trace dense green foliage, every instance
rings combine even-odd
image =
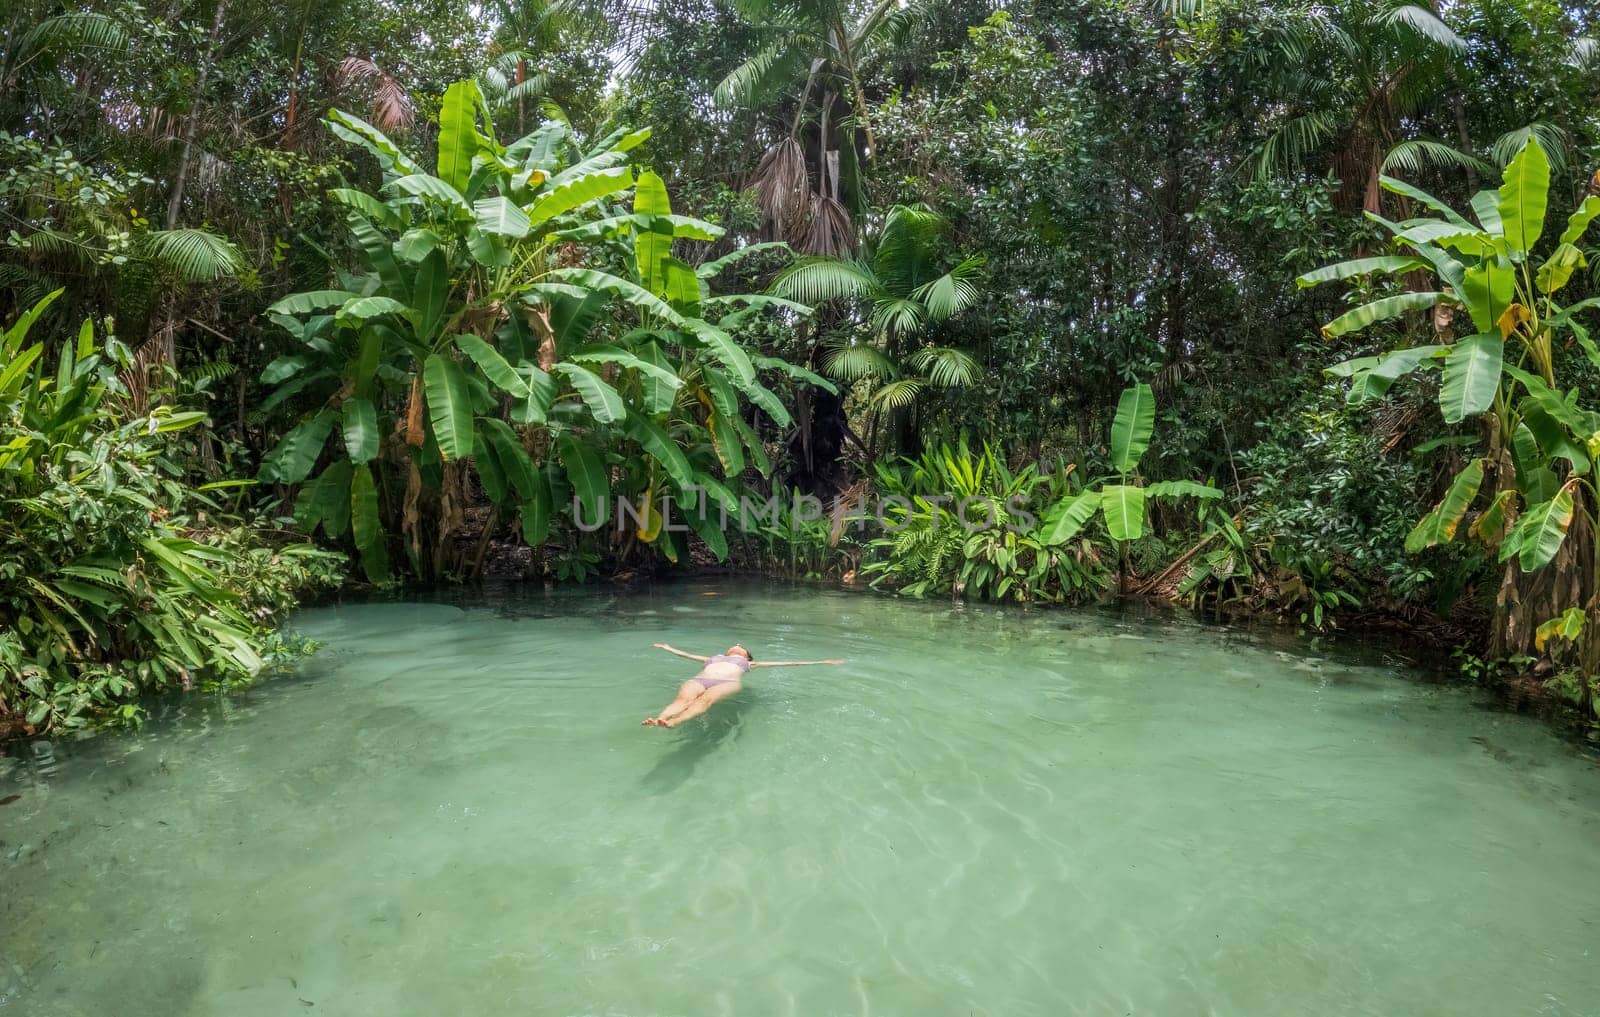
[[[225,522],[205,494],[185,486],[172,436],[201,422],[204,412],[178,412],[162,405],[137,416],[119,411],[128,396],[116,373],[127,366],[127,349],[111,337],[99,344],[90,321],[76,335],[53,344],[30,338],[30,330],[58,293],[50,295],[0,336],[0,568],[0,726],[71,726],[118,706],[126,719],[137,715],[132,698],[146,690],[250,678],[284,649],[271,628],[305,588],[338,580],[338,556],[301,544],[272,548],[236,522]]]
[[[1591,413],[1600,367],[1584,323],[1600,262],[1585,231],[1600,124],[1590,103],[1600,72],[1587,4],[1083,0],[927,3],[715,0],[656,6],[595,0],[477,7],[405,0],[283,9],[253,0],[208,0],[149,9],[123,0],[20,0],[0,22],[1,310],[14,319],[56,287],[66,291],[39,324],[53,335],[107,317],[127,347],[120,420],[145,419],[169,391],[210,412],[176,471],[189,491],[229,476],[259,476],[231,505],[268,511],[358,558],[368,580],[468,578],[489,570],[570,580],[726,558],[743,567],[854,578],[915,594],[1055,602],[1131,592],[1213,609],[1267,612],[1318,629],[1381,614],[1459,638],[1490,658],[1537,669],[1582,703],[1598,658]],[[831,499],[905,499],[860,526],[833,519]],[[974,532],[947,523],[962,497],[1015,524]],[[744,498],[771,499],[776,513],[724,530],[720,516]]]

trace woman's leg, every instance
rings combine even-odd
[[[707,690],[703,694],[689,702],[683,709],[670,716],[663,712],[661,722],[668,727],[673,727],[704,713],[717,702],[739,692],[742,686],[736,683],[717,686]]]
[[[682,684],[675,699],[655,717],[647,718],[643,723],[648,726],[655,722],[664,722],[680,714],[696,699],[705,694],[706,689],[696,681],[690,680]]]

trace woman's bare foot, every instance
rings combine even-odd
[[[642,726],[662,726],[663,723],[659,717],[649,717],[642,721]]]

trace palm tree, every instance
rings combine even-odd
[[[861,68],[876,46],[908,27],[918,6],[897,0],[876,0],[859,16],[845,0],[734,0],[736,7],[765,40],[757,51],[725,77],[715,91],[716,100],[722,105],[770,108],[799,89],[786,137],[767,149],[752,183],[772,233],[806,253],[836,255],[855,248],[855,239],[847,199],[858,211],[866,205],[859,160],[873,158],[875,142]],[[807,146],[800,139],[814,105],[817,117],[814,168],[808,166]]]
[[[852,301],[859,310],[846,316],[847,331],[825,344],[821,367],[829,376],[864,387],[872,425],[865,451],[872,456],[880,421],[885,417],[903,417],[926,389],[954,389],[972,384],[980,373],[977,362],[966,350],[929,341],[929,330],[969,309],[980,297],[976,281],[984,261],[979,257],[962,257],[949,267],[940,256],[946,222],[927,206],[895,206],[888,211],[877,236],[868,240],[857,257],[813,256],[801,259],[777,277],[772,290],[779,295],[815,306],[836,301]]]
[[[1396,3],[1391,0],[1358,0],[1354,4],[1315,5],[1290,13],[1267,30],[1274,45],[1263,50],[1262,58],[1279,70],[1275,91],[1286,98],[1282,119],[1258,151],[1257,166],[1259,173],[1295,172],[1324,146],[1335,145],[1333,168],[1341,182],[1339,200],[1346,208],[1381,213],[1381,174],[1430,164],[1482,170],[1485,163],[1440,140],[1400,138],[1403,120],[1432,104],[1449,80],[1452,60],[1467,49],[1467,42],[1443,21],[1433,4]]]

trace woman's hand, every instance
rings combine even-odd
[[[670,645],[660,642],[652,644],[654,648],[665,650],[670,652],[674,649]]]

